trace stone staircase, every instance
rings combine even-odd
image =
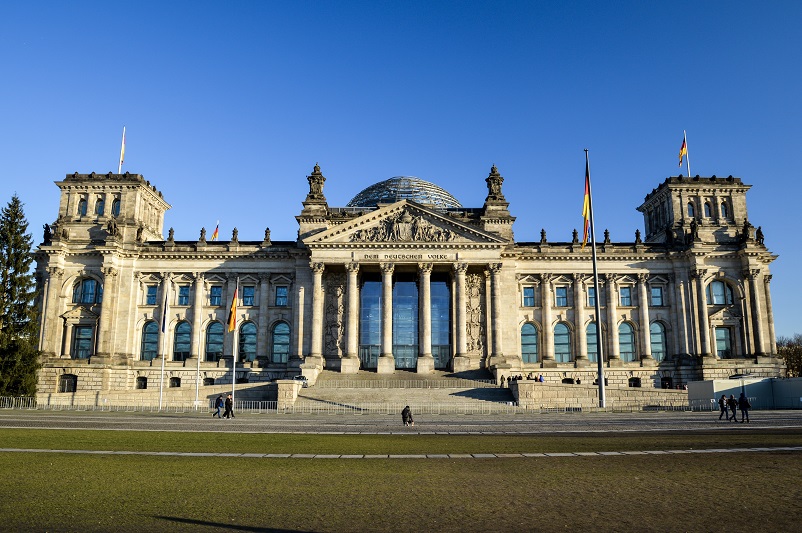
[[[366,371],[346,375],[330,371],[322,371],[312,387],[301,389],[294,406],[295,410],[326,411],[333,409],[356,412],[385,413],[390,414],[400,412],[405,405],[409,405],[414,413],[466,413],[474,414],[513,409],[514,398],[509,389],[503,389],[495,385],[492,374],[484,371],[473,371],[456,374],[445,372],[435,372],[431,374],[420,374],[398,370],[392,374],[378,374]]]

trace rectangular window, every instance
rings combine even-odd
[[[190,290],[190,285],[179,285],[178,306],[189,306]]]
[[[255,290],[255,286],[243,286],[243,295],[242,306],[253,306]]]
[[[157,299],[158,285],[147,285],[146,290],[146,305],[157,305]]]
[[[74,326],[73,359],[87,359],[92,355],[93,335],[94,328],[91,326]]]
[[[534,287],[523,287],[523,307],[535,307],[535,298]]]
[[[288,306],[288,286],[276,286],[276,293],[275,306],[285,307]]]
[[[717,353],[718,357],[724,359],[732,357],[732,344],[731,340],[730,329],[725,327],[715,327],[715,336]]]
[[[651,306],[664,306],[663,299],[663,291],[662,287],[651,287]]]
[[[631,287],[621,287],[619,291],[620,297],[620,306],[632,306],[631,295]]]
[[[596,292],[595,287],[588,287],[587,292],[587,305],[590,307],[595,307],[596,303]]]
[[[555,288],[556,299],[555,303],[557,307],[568,307],[568,288],[564,286],[560,286]]]
[[[210,306],[218,306],[222,305],[222,286],[212,286],[210,289]]]

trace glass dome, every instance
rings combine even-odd
[[[446,209],[451,208],[461,208],[462,206],[452,195],[437,185],[415,177],[405,176],[397,176],[372,185],[364,189],[348,203],[346,207],[374,207],[381,203],[391,203],[406,199],[425,205]]]

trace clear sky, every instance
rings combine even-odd
[[[157,186],[171,205],[164,226],[174,227],[176,240],[197,240],[201,226],[210,232],[219,219],[222,240],[237,226],[240,240],[261,240],[268,226],[274,240],[294,240],[308,175],[317,161],[327,179],[324,191],[330,206],[342,206],[367,185],[398,175],[416,176],[444,187],[467,207],[481,207],[487,192],[484,180],[493,164],[500,169],[519,241],[539,240],[541,227],[552,241],[567,241],[581,224],[585,148],[590,150],[597,232],[608,227],[613,241],[631,241],[644,222],[636,207],[666,177],[679,174],[677,154],[686,129],[692,174],[740,177],[753,187],[748,196],[749,221],[763,228],[768,248],[780,258],[770,265],[777,335],[802,333],[798,307],[802,291],[795,279],[802,259],[793,216],[799,216],[802,76],[802,1],[524,2],[367,1],[363,2],[195,2],[3,2],[0,6],[0,201],[5,206],[15,192],[21,197],[35,242],[41,241],[41,226],[56,219],[59,190],[53,183],[71,172],[116,172],[122,126],[128,128],[124,171],[140,174]]]

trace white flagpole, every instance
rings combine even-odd
[[[167,316],[169,308],[169,278],[165,275],[164,282],[164,300],[162,310],[162,325],[161,329],[162,333],[161,346],[161,364],[160,377],[159,400],[159,410],[161,411],[163,404],[163,390],[165,369],[166,349],[166,335],[168,318]]]
[[[196,385],[195,402],[196,410],[199,405],[199,397],[200,375],[200,367],[201,353],[198,347],[197,361],[196,380]],[[196,346],[200,347],[200,330],[196,334]],[[196,302],[196,307],[201,303]],[[198,281],[196,278],[196,284]]]
[[[687,167],[688,177],[689,179],[691,176],[691,174],[689,160],[689,153],[687,141],[686,131],[684,129],[684,142],[685,146],[686,154],[685,153]]]
[[[606,402],[605,383],[603,362],[603,346],[600,322],[601,317],[600,308],[600,294],[599,290],[595,233],[595,226],[592,203],[592,192],[590,180],[588,149],[585,149],[586,159],[586,172],[588,191],[588,202],[591,240],[592,260],[593,276],[595,299],[595,320],[597,352],[597,365],[599,400],[599,407],[606,408]]]
[[[120,155],[118,169],[118,174],[122,173],[121,172],[121,168],[124,160],[125,146],[125,127],[124,125],[123,129]]]
[[[238,355],[237,351],[236,334],[236,313],[233,318],[234,322],[234,328],[232,331],[232,352],[233,358],[232,365],[233,363],[232,378],[232,410],[235,399],[236,370],[237,366],[237,359]],[[236,305],[236,300],[238,297],[238,293],[239,277],[237,277],[234,295],[234,299],[232,301],[232,306]]]

